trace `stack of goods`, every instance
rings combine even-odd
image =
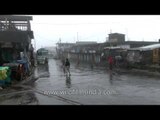
[[[11,71],[10,71],[9,67],[0,67],[0,86],[7,85],[5,84],[10,84],[11,82],[10,75]]]

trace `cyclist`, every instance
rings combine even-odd
[[[69,58],[66,58],[65,65],[66,71],[68,71],[69,73],[70,76],[71,74],[70,73],[70,63],[68,59]],[[67,74],[67,73],[66,72],[66,74]]]
[[[62,58],[62,65],[63,71],[65,74],[65,58]]]

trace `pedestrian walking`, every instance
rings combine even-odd
[[[113,68],[113,58],[114,57],[110,56],[108,57],[109,69],[110,70],[114,69]]]

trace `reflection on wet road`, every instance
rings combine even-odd
[[[71,77],[66,77],[61,66],[61,61],[57,60],[50,59],[48,65],[39,65],[35,71],[35,76],[39,78],[34,84],[30,85],[22,85],[13,87],[6,93],[0,95],[0,104],[23,104],[54,105],[80,105],[84,104],[89,105],[97,105],[101,104],[110,105],[125,104],[129,105],[136,104],[160,104],[160,80],[155,77],[149,77],[145,75],[142,76],[134,74],[118,73],[114,71],[110,72],[103,67],[95,67],[91,68],[88,64],[80,64],[78,67],[75,63],[71,63]]]

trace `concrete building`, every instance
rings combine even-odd
[[[116,42],[121,43],[125,42],[125,34],[115,33],[111,33],[110,35],[109,33],[109,37],[108,41],[111,42]]]

